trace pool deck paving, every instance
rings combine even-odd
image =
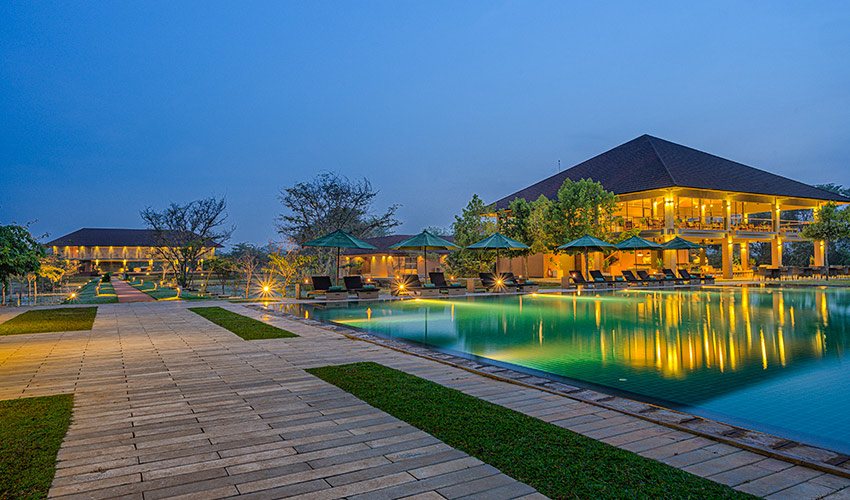
[[[0,336],[0,400],[71,392],[75,394],[72,423],[58,455],[57,471],[49,494],[54,498],[221,498],[238,495],[260,498],[515,498],[545,498],[534,489],[303,371],[307,368],[360,361],[374,361],[441,384],[750,493],[769,498],[850,498],[850,479],[787,462],[555,394],[482,376],[462,369],[340,335],[326,329],[225,302],[208,302],[297,333],[297,338],[247,341],[185,309],[192,305],[174,301],[100,305],[92,331]],[[0,323],[21,311],[0,310]]]

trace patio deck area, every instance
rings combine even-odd
[[[745,491],[770,498],[850,498],[850,479],[789,463],[536,389],[511,384],[362,341],[354,340],[322,328],[273,316],[235,304],[208,302],[296,333],[299,338],[247,341],[185,309],[192,304],[161,303],[101,304],[92,331],[20,335],[0,338],[0,399],[74,392],[73,421],[58,456],[57,472],[50,493],[52,497],[110,498],[117,497],[152,499],[186,495],[211,498],[239,495],[267,498],[301,495],[305,498],[456,498],[472,495],[489,498],[543,497],[530,487],[304,372],[306,368],[368,360],[377,362],[447,386]],[[0,311],[0,322],[18,312]]]

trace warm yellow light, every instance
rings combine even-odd
[[[400,290],[402,290],[406,287],[405,286],[404,284],[400,284],[399,287]]]
[[[72,298],[72,299],[76,297],[76,293],[71,293],[70,298]]]
[[[269,286],[264,286],[263,289],[264,292],[268,292],[269,290]]]
[[[503,284],[502,283],[502,280],[500,279],[495,282],[499,285]]]

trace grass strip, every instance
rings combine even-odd
[[[314,368],[307,371],[376,407],[491,465],[517,480],[525,483],[552,498],[755,498],[731,488],[688,473],[667,465],[589,438],[560,427],[373,362],[362,362],[344,365]]]
[[[177,289],[168,287],[157,287],[154,282],[146,281],[138,281],[132,282],[128,281],[127,283],[157,300],[203,300],[211,298],[197,293],[190,292],[185,290],[181,290],[178,298],[178,293]]]
[[[0,335],[7,335],[85,330],[91,330],[97,311],[97,307],[69,307],[64,308],[33,310],[25,312],[6,321],[0,325]]]
[[[118,302],[117,296],[110,282],[101,282],[101,277],[96,277],[74,292],[74,298],[69,297],[63,301],[63,304],[73,303],[74,304],[93,304],[116,303]]]
[[[296,334],[276,327],[272,325],[229,311],[220,307],[194,307],[189,310],[226,329],[246,340],[252,340],[282,338],[299,337]]]
[[[0,401],[0,483],[0,498],[22,498],[31,499],[46,498],[55,472],[56,456],[69,425],[73,400],[72,395],[56,395],[49,396]]]

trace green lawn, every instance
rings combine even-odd
[[[499,469],[506,474],[535,488],[546,496],[557,498],[754,498],[730,488],[559,427],[420,378],[371,362],[314,368],[307,371],[337,386],[370,404]]]
[[[29,499],[46,498],[50,486],[55,472],[56,455],[69,425],[73,400],[71,394],[0,401],[0,472],[0,499],[24,498]]]
[[[219,307],[194,307],[189,310],[232,332],[246,340],[251,340],[281,338],[298,337],[298,335],[263,322],[237,314]]]
[[[101,277],[96,277],[88,282],[75,292],[73,297],[69,297],[65,299],[64,304],[92,304],[117,303],[118,299],[113,287],[110,282],[101,282]]]
[[[97,311],[97,307],[75,307],[71,308],[64,308],[33,310],[23,313],[8,320],[0,325],[0,335],[6,335],[87,330],[91,330]]]
[[[136,281],[127,283],[157,300],[177,300],[177,289],[166,287],[159,287],[155,288],[155,283],[148,281]],[[181,300],[196,300],[209,299],[209,297],[201,294],[185,291],[181,291],[179,298]]]

